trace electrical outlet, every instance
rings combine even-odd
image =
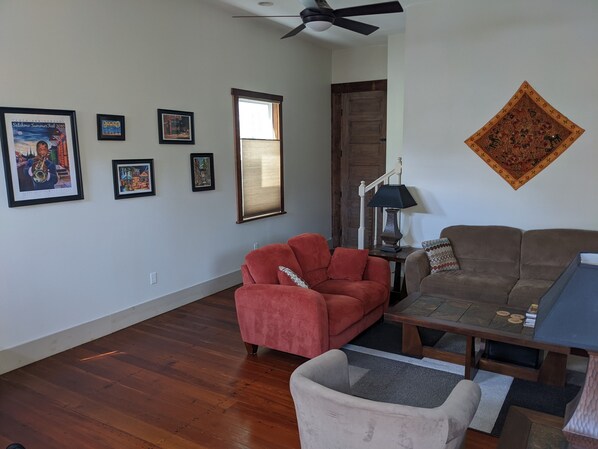
[[[259,244],[258,242],[254,242],[253,247],[254,251],[255,250],[259,248]]]
[[[150,275],[150,285],[154,285],[157,284],[157,272],[151,272]]]

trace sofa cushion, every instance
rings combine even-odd
[[[522,230],[504,226],[476,226],[458,225],[444,228],[440,236],[448,238],[452,244],[453,250],[461,269],[465,271],[472,271],[478,273],[484,273],[511,278],[519,278],[520,272],[519,268]]]
[[[368,250],[363,249],[363,250],[348,248],[337,247],[335,250],[327,270],[328,276],[331,279],[339,280],[360,281],[363,279],[363,274],[368,261]]]
[[[304,288],[309,288],[308,284],[299,276],[292,270],[288,268],[283,266],[279,266],[277,276],[280,284],[285,285],[294,286],[298,286]]]
[[[453,251],[450,241],[446,238],[439,238],[441,239],[430,240],[422,242],[422,246],[426,252],[430,264],[431,272],[432,273],[443,271],[459,270],[459,264],[455,257]]]
[[[517,278],[484,273],[477,273],[469,271],[459,270],[447,271],[432,274],[424,278],[421,283],[420,288],[421,293],[437,296],[472,301],[506,304],[508,299],[509,293],[517,281]]]
[[[301,267],[305,281],[311,286],[317,285],[328,278],[327,271],[331,258],[330,250],[327,241],[322,235],[314,233],[304,233],[289,239],[288,243]]]
[[[555,281],[579,252],[598,252],[598,231],[567,229],[545,229],[543,230],[532,230],[523,232],[521,256],[521,279],[538,279]]]
[[[329,335],[338,335],[346,329],[363,318],[363,310],[362,303],[357,299],[346,295],[323,293],[322,295],[325,301],[328,312]]]
[[[509,295],[508,304],[517,307],[528,308],[533,303],[539,303],[540,299],[548,290],[552,286],[553,281],[538,279],[520,279],[514,286]]]
[[[365,315],[386,302],[388,299],[388,294],[385,286],[373,281],[357,281],[359,282],[344,280],[328,280],[314,287],[314,290],[324,294],[330,294],[334,293],[349,296],[358,299],[362,306],[362,314]]]
[[[245,258],[245,262],[251,276],[257,284],[279,284],[278,275],[278,266],[282,265],[288,267],[300,276],[303,276],[302,270],[294,254],[289,245],[276,243],[278,244],[270,244],[258,249],[251,251]]]

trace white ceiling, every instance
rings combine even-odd
[[[320,32],[305,29],[295,36],[287,39],[307,39],[331,50],[353,47],[360,47],[387,43],[387,36],[398,33],[404,30],[405,22],[405,13],[351,17],[351,19],[364,22],[381,28],[368,36],[353,32],[334,26],[328,30]],[[226,10],[227,14],[236,15],[297,15],[297,18],[240,18],[234,20],[254,21],[257,26],[264,26],[264,23],[268,23],[280,30],[281,37],[289,31],[302,23],[298,13],[305,7],[297,0],[269,0],[274,4],[270,6],[258,6],[259,0],[204,0]],[[370,4],[381,3],[388,0],[328,0],[329,5],[334,9]],[[401,5],[405,8],[405,3],[410,3],[401,1]]]

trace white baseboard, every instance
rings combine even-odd
[[[166,295],[101,318],[10,348],[0,351],[0,375],[42,359],[117,331],[187,304],[231,287],[242,282],[240,270],[233,272],[177,292]]]

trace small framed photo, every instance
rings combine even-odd
[[[215,190],[214,175],[214,168],[213,153],[193,153],[190,155],[191,169],[192,191],[198,191]]]
[[[117,115],[97,114],[97,140],[125,140],[125,117],[121,115]]]
[[[192,112],[158,109],[159,143],[162,144],[195,144],[194,127],[194,113]]]
[[[83,193],[75,111],[71,110],[39,109],[0,107],[0,125],[6,185],[9,207],[13,207],[83,199]]]
[[[113,172],[114,192],[115,199],[119,199],[144,196],[155,196],[155,189],[153,159],[128,159],[126,160],[113,160],[112,163]]]

